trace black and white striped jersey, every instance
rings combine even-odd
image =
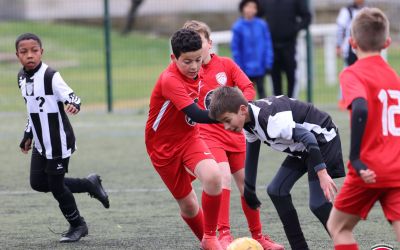
[[[317,141],[319,146],[328,142],[337,136],[337,128],[328,114],[315,108],[312,104],[303,102],[283,96],[272,96],[249,103],[249,110],[251,122],[245,124],[244,128],[246,136],[246,140],[251,143],[257,140],[265,143],[275,149],[279,151],[285,152],[295,156],[301,156],[306,149],[304,143],[293,141],[293,129],[299,126],[313,133]]]
[[[73,130],[68,118],[64,110],[64,104],[73,104],[80,107],[80,99],[76,96],[71,88],[67,85],[58,72],[49,67],[42,62],[35,70],[28,72],[21,69],[18,75],[18,84],[26,104],[28,116],[28,122],[25,132],[33,132],[34,146],[40,153],[48,159],[65,158],[70,156],[76,148],[75,143],[75,138]]]

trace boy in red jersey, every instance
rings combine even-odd
[[[244,186],[244,166],[246,146],[245,141],[244,134],[225,130],[223,124],[200,124],[200,132],[201,138],[205,141],[216,160],[222,175],[222,195],[218,221],[219,240],[224,250],[233,240],[230,230],[229,214],[230,206],[231,178],[231,173],[234,178],[241,195],[241,204],[248,223],[249,229],[253,237],[266,249],[276,250],[283,249],[283,246],[275,243],[266,235],[262,235],[262,229],[259,209],[253,209],[248,206],[243,198]],[[210,29],[208,25],[200,21],[192,20],[186,22],[183,27],[184,28],[196,31],[202,39],[203,55],[202,54],[203,61],[201,79],[199,86],[199,106],[204,109],[208,109],[213,91],[220,86],[238,87],[243,93],[247,100],[253,100],[255,96],[255,91],[252,83],[242,70],[230,58],[224,57],[220,57],[210,52],[212,46],[212,42],[210,38]]]
[[[171,39],[172,54],[171,55],[172,62],[160,76],[152,92],[148,119],[146,124],[145,139],[147,151],[154,167],[168,188],[179,205],[181,216],[201,242],[202,249],[222,250],[221,246],[216,236],[216,231],[221,195],[221,177],[218,166],[207,146],[200,137],[199,131],[196,122],[215,122],[208,117],[208,111],[202,110],[196,105],[199,78],[198,73],[201,67],[202,59],[202,42],[200,37],[196,32],[186,29],[181,29],[174,33]],[[203,187],[201,207],[200,209],[196,195],[192,187],[191,183],[195,178],[199,179]]]
[[[349,171],[342,187],[336,199],[328,221],[328,228],[333,239],[336,250],[342,249],[351,250],[359,249],[352,232],[355,226],[361,219],[365,219],[376,201],[380,202],[386,218],[392,225],[398,241],[400,242],[400,146],[400,118],[399,114],[400,96],[400,79],[396,73],[380,55],[380,51],[389,46],[391,40],[389,36],[389,23],[384,13],[376,8],[364,8],[354,19],[351,30],[350,44],[356,51],[358,61],[343,71],[340,76],[340,81],[346,106],[350,110],[351,122],[351,134],[350,157],[348,165]]]

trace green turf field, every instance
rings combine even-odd
[[[42,39],[44,51],[43,61],[59,71],[64,79],[82,99],[85,104],[89,104],[105,109],[106,98],[104,36],[102,28],[50,23],[24,22],[0,22],[0,29],[1,34],[0,41],[0,111],[10,111],[23,110],[23,103],[18,90],[16,79],[20,66],[15,55],[14,41],[18,35],[25,32],[32,32],[38,34]],[[162,70],[166,67],[169,61],[169,50],[168,39],[140,34],[132,34],[128,36],[122,36],[117,32],[112,32],[112,58],[113,96],[116,102],[121,102],[127,106],[133,100],[139,100],[148,99],[152,88]],[[143,106],[142,100],[139,106]]]
[[[98,112],[83,112],[70,119],[76,133],[78,149],[71,159],[69,177],[83,177],[92,172],[102,175],[104,187],[109,191],[111,206],[109,210],[104,209],[100,203],[85,194],[75,194],[79,209],[89,225],[89,236],[76,243],[69,245],[62,245],[58,243],[60,236],[52,233],[49,228],[56,232],[62,232],[68,227],[52,195],[34,192],[29,188],[29,156],[20,153],[18,146],[25,123],[25,114],[19,112],[0,113],[0,135],[2,146],[0,150],[0,160],[1,164],[0,183],[0,249],[188,249],[199,249],[199,244],[179,216],[178,207],[152,167],[145,150],[144,137],[145,112],[129,113],[119,112],[109,115]],[[272,178],[285,154],[263,147],[257,185],[258,195],[262,202],[262,219],[265,232],[269,233],[273,239],[289,247],[280,222],[264,187]],[[294,187],[292,194],[310,249],[332,249],[332,244],[323,228],[308,208],[308,188],[305,176]],[[369,221],[360,223],[355,235],[361,244],[361,249],[369,249],[372,245],[382,242],[395,245],[394,236],[389,225],[383,218],[379,204],[370,212]],[[247,226],[241,208],[238,192],[234,189],[231,204],[231,214],[232,230],[235,237],[248,236]],[[335,122],[340,126],[343,143],[343,151],[346,157],[348,150],[348,113],[338,112],[334,106],[318,106],[333,115]],[[195,181],[195,188],[200,195],[199,183]],[[336,184],[341,185],[341,179]]]
[[[20,111],[24,110],[23,102],[17,87],[16,75],[20,67],[19,63],[15,57],[14,43],[17,36],[22,33],[29,31],[38,34],[42,39],[45,52],[42,60],[59,71],[65,80],[81,98],[87,109],[106,110],[106,91],[104,57],[104,42],[103,31],[101,27],[89,27],[76,25],[45,22],[0,22],[0,111]],[[127,36],[122,36],[114,30],[111,34],[113,96],[115,109],[128,109],[146,106],[151,90],[159,75],[169,62],[169,45],[168,38],[138,33],[133,33]],[[314,67],[313,101],[318,104],[332,104],[337,102],[338,96],[338,84],[329,87],[324,81],[324,74],[323,51],[320,45],[316,44],[313,51]],[[388,58],[395,70],[400,71],[400,46],[393,43],[388,52]],[[220,46],[220,55],[230,56],[229,46]],[[303,88],[300,92],[299,99],[306,100],[306,92]],[[267,81],[268,96],[272,93],[271,88],[271,83]],[[338,59],[338,72],[342,68],[342,61]]]
[[[102,28],[50,23],[22,22],[0,22],[0,118],[2,122],[0,126],[0,161],[2,165],[0,176],[0,249],[198,249],[199,245],[179,216],[178,207],[151,166],[144,145],[144,124],[149,94],[158,76],[168,63],[169,59],[168,39],[137,33],[124,37],[112,31],[113,94],[117,110],[124,109],[113,114],[104,114],[105,106],[104,40]],[[82,214],[89,225],[89,236],[72,245],[60,245],[57,240],[61,237],[49,231],[62,232],[68,227],[52,195],[33,192],[29,186],[29,156],[21,154],[18,147],[25,124],[24,106],[16,82],[16,75],[20,66],[14,56],[14,42],[17,35],[27,31],[36,33],[42,37],[45,51],[44,61],[60,71],[66,81],[83,100],[83,112],[76,117],[70,118],[77,136],[78,150],[72,157],[69,176],[82,177],[94,171],[102,175],[104,187],[110,192],[111,206],[109,210],[104,209],[99,202],[82,193],[75,196]],[[262,202],[262,218],[265,231],[275,240],[289,247],[280,222],[264,187],[272,178],[285,155],[265,147],[262,152],[258,184],[258,194]],[[337,86],[329,87],[323,82],[322,50],[316,46],[314,53],[315,61],[315,74],[314,99],[319,107],[333,114],[335,121],[340,127],[345,159],[348,153],[348,114],[336,110]],[[294,187],[293,198],[311,249],[331,248],[331,240],[308,208],[308,189],[305,177]],[[355,232],[362,249],[368,249],[374,244],[383,242],[395,245],[394,236],[389,225],[383,219],[380,206],[376,206],[371,213],[368,221],[361,223]],[[234,188],[231,205],[232,213],[232,229],[235,237],[248,236],[246,222],[242,213],[238,192]],[[395,46],[389,52],[389,60],[396,70],[400,70],[400,48]],[[229,48],[221,46],[220,54],[230,56]],[[195,181],[195,187],[200,195],[200,185]],[[300,99],[305,99],[305,93],[301,92]]]

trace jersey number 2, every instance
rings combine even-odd
[[[400,115],[400,91],[396,90],[385,90],[381,89],[378,96],[383,105],[382,112],[382,132],[384,136],[388,136],[389,132],[392,136],[400,136],[400,127],[396,127],[395,117],[396,115]],[[388,105],[388,94],[390,98],[397,99],[397,105]]]

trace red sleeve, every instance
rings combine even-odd
[[[226,65],[228,69],[228,72],[230,72],[232,79],[234,83],[243,93],[245,97],[248,101],[254,100],[256,93],[255,88],[254,90],[253,84],[250,80],[246,75],[235,62],[228,58],[226,61]]]
[[[342,94],[345,105],[349,108],[354,99],[359,98],[365,98],[367,101],[367,95],[364,84],[363,84],[361,79],[359,78],[355,72],[349,69],[345,69],[340,75],[340,82]]]
[[[193,100],[187,92],[183,82],[175,77],[168,76],[163,80],[162,85],[162,94],[166,99],[171,101],[175,107],[179,110],[181,110],[195,102]]]

